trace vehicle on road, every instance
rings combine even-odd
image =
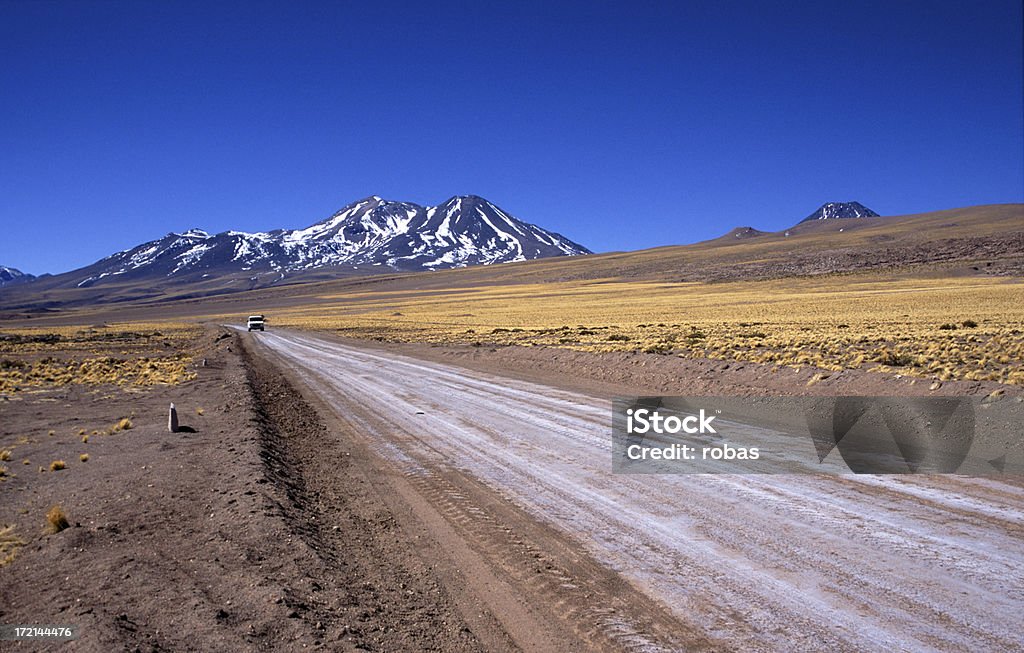
[[[248,331],[250,332],[254,330],[265,331],[265,317],[261,314],[249,316],[247,322]]]

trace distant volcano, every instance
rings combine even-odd
[[[801,223],[830,219],[861,218],[866,217],[880,217],[880,215],[858,202],[831,202],[824,204],[813,213],[801,221]]]
[[[250,233],[233,230],[213,235],[199,228],[172,234],[111,255],[89,266],[51,278],[50,287],[89,287],[93,285],[169,279],[179,283],[244,275],[261,284],[278,282],[294,273],[325,268],[339,271],[419,271],[588,254],[589,250],[563,236],[518,219],[480,196],[455,196],[437,206],[426,207],[411,203],[391,201],[374,196],[352,203],[325,220],[303,229]]]

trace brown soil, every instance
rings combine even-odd
[[[486,647],[468,627],[412,541],[405,537],[363,470],[341,443],[331,443],[315,413],[272,371],[260,365],[243,366],[234,337],[215,343],[206,339],[208,365],[194,382],[139,393],[106,387],[95,393],[76,385],[0,404],[0,442],[14,454],[6,464],[17,475],[0,484],[0,522],[12,524],[25,544],[0,572],[0,623],[74,624],[81,628],[81,650],[208,650],[329,648],[339,650],[482,650]],[[107,428],[134,408],[133,429],[82,441],[77,431]],[[54,535],[45,531],[45,512],[59,503],[72,526]],[[167,404],[175,401],[187,432],[169,433],[166,428]],[[484,641],[492,651],[512,648],[497,627]],[[37,472],[58,457],[68,462],[65,470]],[[10,642],[11,648],[40,648],[40,643]]]

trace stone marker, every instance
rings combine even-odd
[[[178,419],[176,410],[175,405],[171,402],[169,412],[168,428],[170,432],[174,433],[178,431],[179,427]]]

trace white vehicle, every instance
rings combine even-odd
[[[250,315],[247,321],[248,331],[250,332],[254,330],[264,331],[265,320],[264,315]]]

